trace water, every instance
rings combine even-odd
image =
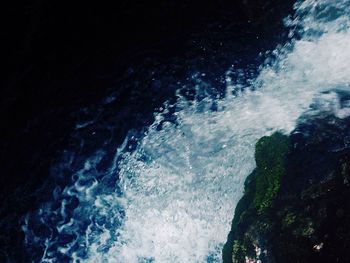
[[[340,118],[350,115],[348,106],[341,103],[337,91],[350,92],[350,1],[308,0],[296,4],[296,16],[287,18],[285,24],[291,28],[290,41],[272,52],[269,59],[261,66],[257,77],[248,81],[249,85],[243,88],[229,77],[234,69],[229,69],[224,77],[227,88],[225,97],[215,97],[203,94],[193,101],[183,96],[180,87],[173,102],[166,102],[159,112],[154,113],[154,122],[140,134],[131,130],[123,144],[115,148],[113,162],[105,169],[98,168],[108,152],[103,149],[109,141],[104,141],[99,148],[84,159],[82,167],[74,168],[74,160],[79,157],[79,152],[67,151],[60,162],[54,166],[53,173],[60,177],[67,173],[73,178],[70,183],[55,188],[50,201],[43,203],[41,208],[25,217],[23,226],[26,236],[27,247],[33,251],[33,257],[42,262],[128,262],[220,262],[222,248],[229,231],[234,209],[242,194],[244,180],[254,168],[254,145],[259,138],[278,130],[287,134],[292,131],[304,113],[317,114],[321,111],[331,111]],[[94,123],[88,121],[77,125],[77,130]],[[191,77],[201,84],[202,74],[196,74]],[[203,93],[199,84],[197,94]],[[108,97],[107,103],[114,99]]]

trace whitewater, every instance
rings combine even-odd
[[[41,208],[27,215],[23,220],[23,227],[27,247],[40,246],[43,252],[38,257],[41,262],[61,262],[58,255],[64,255],[74,262],[116,262],[120,263],[153,262],[195,263],[200,262],[221,262],[221,251],[228,235],[236,204],[242,196],[245,178],[255,169],[254,150],[257,139],[277,131],[287,134],[291,133],[303,116],[325,111],[331,112],[341,118],[350,115],[349,108],[341,104],[337,91],[350,92],[350,0],[307,0],[295,3],[295,15],[285,19],[285,24],[291,30],[288,43],[277,47],[260,67],[258,75],[244,90],[227,75],[225,79],[227,86],[226,95],[222,98],[207,97],[193,100],[185,98],[179,90],[176,94],[176,102],[165,102],[163,108],[154,114],[154,122],[146,129],[142,136],[136,137],[130,132],[122,145],[115,149],[114,163],[101,175],[96,169],[105,154],[101,148],[84,161],[84,166],[71,174],[73,183],[54,190],[51,200],[42,204]],[[50,225],[48,232],[37,234],[27,222],[34,220],[43,225]],[[58,172],[69,167],[71,156],[67,156],[55,168]],[[59,216],[53,225],[52,218]]]

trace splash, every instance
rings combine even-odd
[[[349,105],[342,104],[337,91],[350,92],[350,1],[306,0],[295,5],[297,16],[286,19],[286,23],[291,29],[291,41],[285,45],[277,48],[261,68],[258,76],[243,90],[227,76],[227,95],[223,98],[204,97],[196,100],[187,100],[178,90],[176,103],[165,103],[163,111],[155,113],[155,120],[142,137],[136,138],[130,134],[116,152],[113,165],[101,175],[97,167],[106,153],[101,149],[86,160],[83,168],[73,173],[74,182],[70,185],[55,190],[52,201],[44,204],[40,210],[27,216],[23,228],[26,234],[26,245],[42,247],[41,262],[53,262],[71,259],[75,262],[180,262],[220,262],[222,248],[229,231],[234,209],[242,194],[244,179],[254,168],[254,146],[257,140],[278,130],[288,134],[293,130],[303,113],[315,114],[320,111],[330,111],[342,118],[349,115]],[[33,221],[40,222],[47,229],[41,232],[31,226]],[[70,168],[69,155],[65,163],[58,165],[58,171]],[[130,144],[134,145],[130,151]]]

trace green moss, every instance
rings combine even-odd
[[[250,238],[248,234],[246,236],[241,239],[243,240],[234,240],[233,244],[232,253],[232,262],[235,263],[243,263],[247,261],[245,259],[247,255],[250,258],[256,258],[256,254],[254,244],[253,246],[253,242]]]
[[[294,213],[290,212],[289,211],[283,219],[282,223],[284,227],[288,227],[292,225],[296,220],[296,215]]]
[[[265,212],[265,210],[271,206],[280,186],[280,180],[285,171],[285,158],[289,148],[289,138],[279,133],[275,133],[268,137],[263,137],[257,142],[255,156],[257,167],[247,178],[245,182],[245,189],[244,194],[238,204],[237,204],[230,234],[223,250],[223,262],[245,262],[245,256],[254,257],[255,253],[253,242],[256,233],[270,232],[270,221],[263,221],[256,222],[256,218]],[[250,228],[254,225],[254,228]]]
[[[289,142],[288,137],[283,135],[280,133],[275,133],[271,136],[261,138],[256,145],[256,149],[255,156],[257,166],[256,171],[256,192],[255,197],[253,202],[253,206],[260,212],[262,212],[271,206],[272,202],[276,195],[280,187],[280,180],[282,176],[285,172],[285,161],[286,155],[289,149]]]
[[[235,240],[233,245],[232,262],[243,262],[245,259],[245,255],[247,254],[247,250],[243,244],[236,240]]]
[[[294,235],[297,236],[305,237],[309,237],[313,234],[315,230],[314,228],[314,224],[311,218],[299,218],[299,220],[298,225],[294,227],[293,232]]]

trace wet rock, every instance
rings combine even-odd
[[[350,200],[349,181],[350,149],[347,143],[350,136],[350,118],[341,119],[333,116],[321,116],[301,123],[289,137],[276,133],[271,136],[260,139],[256,146],[256,158],[257,168],[247,179],[245,183],[245,193],[237,206],[228,239],[223,251],[223,262],[350,262],[350,256],[348,252],[350,248]]]

